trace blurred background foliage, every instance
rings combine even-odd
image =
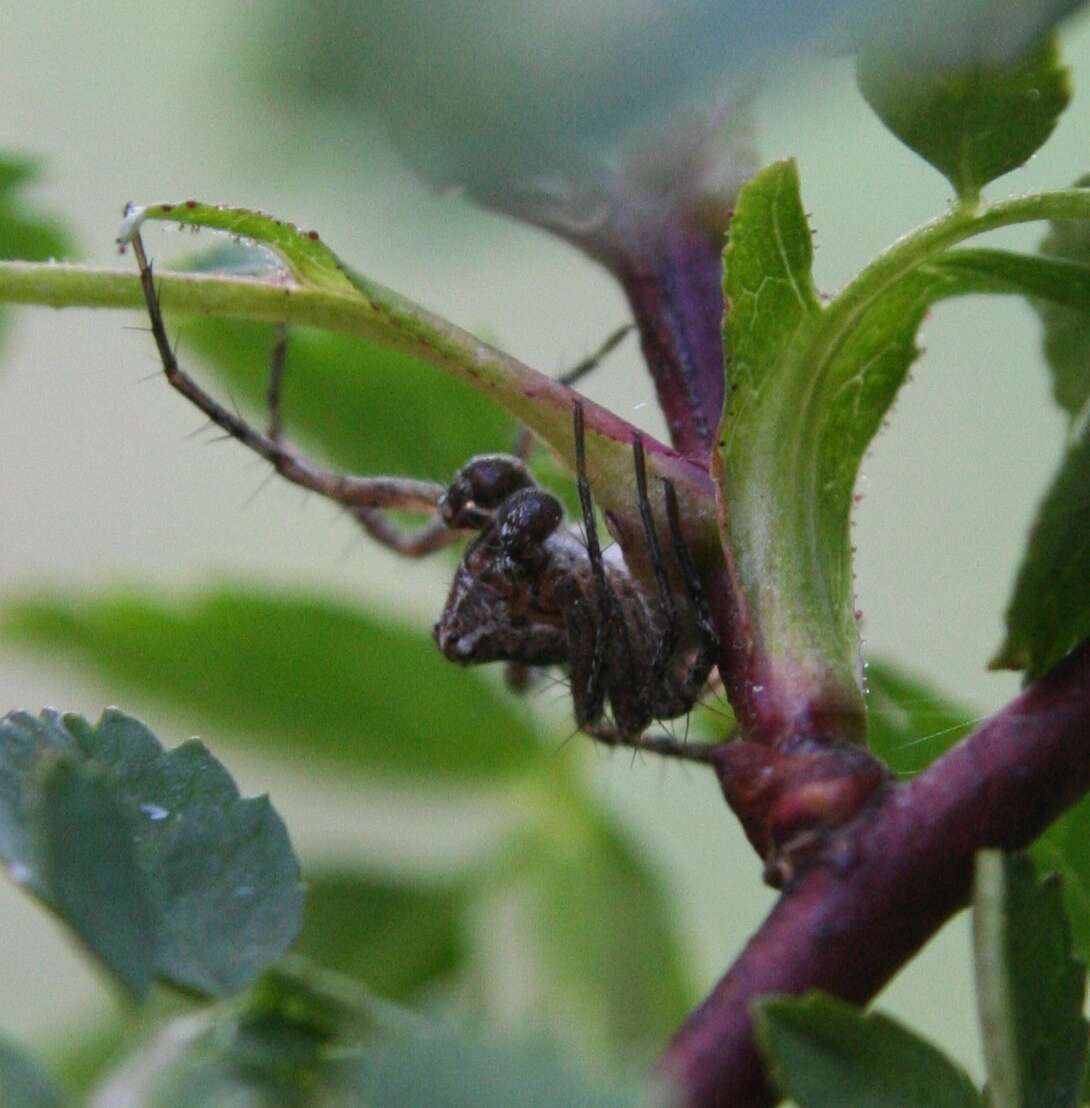
[[[202,439],[198,416],[156,379],[149,338],[107,315],[26,311],[4,346],[0,422],[4,453],[0,685],[8,708],[51,702],[92,715],[115,700],[176,741],[198,730],[251,792],[271,792],[299,847],[310,889],[300,951],[393,999],[425,1004],[487,1026],[543,1030],[593,1056],[646,1064],[764,914],[771,897],[709,774],[597,750],[572,732],[566,690],[547,683],[518,699],[490,672],[463,672],[442,661],[427,635],[450,577],[450,558],[408,564],[364,544],[351,523],[265,476],[239,446]],[[347,261],[548,372],[558,373],[596,347],[627,313],[607,277],[560,243],[475,209],[458,193],[433,193],[403,167],[393,145],[435,180],[474,186],[498,165],[578,166],[596,142],[723,80],[737,98],[750,93],[755,69],[773,73],[751,107],[761,160],[797,155],[819,246],[818,279],[833,289],[895,237],[945,204],[944,186],[880,129],[855,90],[848,59],[798,57],[799,27],[750,14],[751,42],[716,33],[724,6],[692,3],[700,50],[678,30],[659,45],[699,64],[678,67],[677,80],[650,89],[635,26],[608,57],[596,52],[616,7],[568,6],[538,54],[553,59],[580,19],[599,18],[561,69],[540,71],[571,93],[564,128],[535,114],[543,98],[529,80],[512,105],[510,72],[483,62],[534,36],[482,8],[480,27],[428,25],[458,63],[491,75],[479,98],[520,122],[508,133],[465,134],[470,102],[446,95],[427,51],[412,45],[413,66],[398,66],[416,5],[406,5],[382,34],[357,30],[361,4],[264,16],[198,1],[188,11],[116,0],[88,12],[52,3],[10,12],[0,49],[0,149],[46,160],[28,208],[29,161],[0,170],[0,256],[71,256],[73,240],[107,262],[121,201],[200,198],[253,205],[315,227]],[[930,350],[866,468],[856,528],[858,589],[870,651],[895,663],[871,666],[873,734],[901,773],[917,769],[1015,691],[1016,678],[984,673],[1027,524],[1063,440],[1063,418],[1050,406],[1032,312],[1007,302],[944,305],[927,329]],[[514,428],[475,394],[406,359],[328,334],[292,334],[284,406],[292,435],[335,466],[444,480],[470,453],[509,447]],[[77,1049],[112,1001],[51,923],[0,889],[0,930],[5,936],[0,1032],[51,1045],[76,1078],[91,1072],[99,1048]],[[894,985],[882,1002],[971,1062],[977,1057],[964,933],[956,923]],[[250,411],[262,400],[268,328],[180,321],[181,358],[201,364]],[[1002,187],[1060,187],[1086,170],[1090,33],[1076,22],[1065,40],[1077,97],[1045,152]],[[589,380],[585,391],[653,433],[663,430],[631,339]],[[377,83],[412,95],[378,104],[395,142],[361,105]],[[195,244],[151,233],[157,259],[189,258]],[[370,71],[348,47],[361,38],[392,50]],[[1002,54],[1012,43],[966,35],[957,41]],[[1002,241],[1031,245],[1037,230],[1018,230]],[[579,107],[604,87],[595,115]]]

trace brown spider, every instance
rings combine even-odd
[[[619,547],[601,551],[586,473],[582,404],[573,406],[578,485],[586,543],[561,525],[563,515],[559,500],[537,486],[518,457],[485,454],[464,465],[439,503],[440,515],[450,527],[479,529],[480,535],[470,544],[458,569],[434,635],[442,652],[455,663],[470,664],[501,660],[531,666],[563,665],[569,672],[577,726],[600,736],[636,741],[654,719],[671,719],[688,713],[702,694],[720,647],[701,584],[681,534],[676,494],[670,482],[664,484],[672,550],[687,602],[680,608],[671,586],[648,498],[643,445],[638,434],[632,441],[643,536],[657,587],[652,593],[627,569]],[[602,730],[607,701],[613,719],[613,728]]]
[[[139,235],[132,239],[152,330],[167,380],[217,425],[270,462],[279,474],[344,506],[374,538],[400,553],[417,557],[456,541],[469,530],[479,532],[465,551],[434,634],[444,656],[463,665],[501,661],[520,667],[561,666],[569,673],[577,727],[608,744],[623,743],[690,760],[708,761],[710,747],[643,735],[651,721],[687,715],[702,694],[717,657],[719,644],[700,579],[681,533],[677,496],[670,481],[663,481],[671,550],[683,601],[679,604],[656,531],[648,495],[643,443],[639,435],[633,436],[633,458],[644,541],[656,588],[650,590],[628,570],[619,546],[601,551],[586,471],[583,408],[578,400],[573,403],[573,426],[584,541],[563,526],[560,501],[536,485],[520,457],[499,454],[476,456],[460,469],[448,487],[402,478],[349,476],[321,468],[282,441],[279,398],[287,342],[283,333],[273,350],[269,396],[269,425],[264,433],[219,403],[180,367],[166,332],[152,270]],[[389,521],[383,510],[395,507],[432,511],[435,518],[417,532],[405,533]],[[599,352],[561,379],[568,384],[584,374],[628,332],[626,327],[610,337]]]

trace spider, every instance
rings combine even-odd
[[[561,525],[564,516],[558,499],[536,485],[520,459],[505,455],[482,455],[465,464],[439,502],[440,515],[449,527],[479,529],[480,535],[468,545],[434,634],[441,651],[454,662],[471,664],[501,660],[531,666],[564,666],[568,670],[577,727],[599,737],[638,740],[651,722],[686,715],[702,695],[720,648],[700,579],[681,533],[677,497],[671,482],[663,482],[671,544],[686,603],[680,608],[670,581],[649,502],[643,443],[637,434],[633,439],[633,458],[643,535],[657,587],[652,593],[629,570],[618,547],[601,550],[586,470],[582,404],[573,404],[573,427],[585,543]],[[603,726],[608,701],[613,726]]]
[[[517,667],[563,667],[569,673],[576,726],[606,744],[625,744],[695,761],[710,761],[710,746],[643,734],[651,722],[685,716],[701,697],[718,656],[719,642],[697,570],[682,535],[677,496],[671,481],[663,480],[671,552],[681,594],[675,591],[656,529],[649,497],[643,441],[637,433],[631,443],[644,543],[656,586],[651,590],[629,570],[619,547],[601,549],[586,467],[583,405],[574,400],[572,412],[578,489],[585,542],[563,525],[561,502],[534,482],[522,457],[500,454],[479,455],[463,465],[448,487],[404,478],[349,476],[320,468],[282,440],[279,397],[286,352],[286,334],[283,329],[273,350],[269,390],[269,425],[263,432],[217,401],[180,367],[167,335],[151,266],[139,235],[132,238],[152,332],[167,380],[214,423],[268,461],[284,478],[341,504],[376,539],[399,553],[419,557],[477,531],[463,555],[433,636],[446,658],[463,665],[502,661]],[[435,518],[416,532],[402,532],[383,513],[393,507],[432,511]],[[609,338],[600,351],[561,379],[568,385],[592,368],[628,332],[626,327]],[[519,450],[525,452],[527,436],[520,434]]]

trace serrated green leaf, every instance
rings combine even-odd
[[[1050,826],[1031,847],[1030,854],[1042,872],[1054,871],[1059,874],[1067,916],[1071,927],[1074,952],[1085,961],[1090,960],[1090,797],[1085,797]]]
[[[161,700],[222,731],[227,729],[265,752],[277,750],[336,768],[411,780],[417,784],[453,780],[488,782],[521,772],[544,755],[525,711],[478,674],[449,664],[425,635],[317,596],[225,587],[176,602],[148,593],[117,593],[84,600],[75,598],[29,599],[9,603],[0,631],[8,641],[75,661],[124,689]]]
[[[234,991],[252,980],[265,964],[282,955],[298,931],[302,906],[299,870],[283,825],[266,798],[242,799],[228,774],[200,743],[190,741],[168,752],[140,721],[110,708],[95,726],[75,715],[13,713],[0,722],[0,854],[11,876],[55,911],[74,932],[134,993],[144,994],[153,976],[193,991],[213,995]]]
[[[5,1038],[0,1038],[0,1104],[12,1106],[12,1108],[62,1108],[69,1103],[69,1099],[49,1074],[30,1056]]]
[[[726,343],[733,358],[715,471],[721,489],[722,537],[737,577],[746,624],[750,630],[750,681],[786,720],[817,710],[837,723],[843,736],[861,736],[863,723],[858,632],[855,619],[850,526],[853,487],[864,453],[882,424],[917,352],[916,333],[930,306],[943,299],[975,292],[1042,292],[1071,304],[1084,271],[986,252],[944,251],[974,233],[999,226],[1022,209],[1021,202],[1002,202],[978,214],[960,207],[894,246],[823,307],[814,296],[809,269],[811,248],[794,165],[780,162],[755,177],[740,193],[725,255]],[[1064,219],[1085,219],[1083,198],[1074,190],[1064,196]]]
[[[36,843],[38,893],[79,938],[128,989],[140,996],[147,994],[156,971],[164,927],[149,876],[141,869],[135,844],[139,829],[133,812],[116,797],[109,781],[98,767],[63,756],[42,765],[33,830]]]
[[[1065,453],[1060,469],[1036,514],[1025,553],[1006,614],[1007,632],[1002,646],[990,663],[991,667],[1024,670],[1027,681],[1045,674],[1090,634],[1090,529],[1087,525],[1087,505],[1090,501],[1090,424]]]
[[[1057,46],[1051,40],[1026,57],[1007,66],[979,65],[955,72],[907,67],[894,52],[878,48],[862,52],[857,75],[864,96],[887,127],[902,141],[947,177],[960,198],[974,200],[984,185],[1025,163],[1049,136],[1070,98],[1068,70],[1061,65]]]
[[[867,669],[868,745],[873,753],[884,761],[896,775],[904,777],[919,772],[965,736],[979,720],[968,709],[942,694],[927,682],[911,676],[892,664],[871,660]]]
[[[877,1013],[864,1014],[850,1005],[818,992],[795,999],[780,998],[761,1001],[757,1009],[757,1034],[777,1086],[801,1108],[945,1108],[981,1108],[981,1097],[964,1071],[940,1051],[892,1019]]]
[[[541,838],[534,843],[528,881],[528,916],[537,957],[548,982],[544,1004],[556,1007],[552,1017],[563,1024],[574,1019],[591,1050],[645,1065],[678,1027],[697,999],[673,916],[660,884],[624,834],[601,813],[579,803],[564,816],[564,802],[556,799]]]
[[[303,929],[294,950],[321,966],[363,983],[376,994],[396,1000],[407,999],[438,980],[449,977],[459,968],[466,954],[464,917],[466,894],[458,886],[400,882],[364,873],[344,870],[309,874]]]
[[[778,163],[755,177],[740,194],[726,251],[724,288],[729,307],[725,337],[732,361],[717,467],[729,519],[722,535],[737,567],[759,651],[782,673],[799,672],[798,683],[825,688],[845,717],[845,726],[862,727],[863,705],[858,680],[858,632],[855,619],[849,524],[853,486],[863,454],[916,356],[915,333],[929,303],[957,287],[954,278],[911,272],[870,303],[836,343],[822,334],[828,318],[814,293],[810,271],[812,251],[794,163]]]
[[[1035,303],[1043,324],[1045,353],[1052,374],[1055,400],[1077,424],[1085,421],[1087,406],[1090,401],[1090,315],[1087,308],[1088,296],[1080,305],[1063,305],[1042,299]],[[1090,267],[1090,222],[1065,220],[1052,222],[1048,233],[1041,242],[1040,251],[1046,260]],[[1090,188],[1090,174],[1075,183],[1075,187]]]
[[[1086,967],[1072,959],[1070,928],[1064,912],[1058,880],[1053,877],[1039,882],[1032,863],[1026,856],[1009,856],[986,850],[977,855],[974,895],[973,928],[978,1001],[991,1100],[995,1108],[1072,1108],[1077,1105],[1086,1063],[1088,1025],[1082,1014],[1086,983]]]

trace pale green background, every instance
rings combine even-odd
[[[314,130],[310,120],[237,82],[237,45],[252,9],[197,0],[185,5],[126,2],[13,4],[0,12],[0,145],[45,155],[49,176],[37,196],[71,217],[90,261],[117,262],[112,241],[123,202],[191,197],[257,206],[313,227],[357,268],[496,341],[535,367],[551,373],[578,359],[626,316],[621,296],[604,273],[547,237],[432,194],[402,170],[377,137]],[[201,420],[159,380],[140,383],[155,367],[149,339],[120,314],[22,311],[3,356],[0,390],[0,577],[6,591],[56,580],[66,585],[151,580],[172,591],[214,575],[331,587],[426,625],[435,616],[444,588],[440,567],[400,562],[361,542],[353,526],[325,505],[275,483],[249,502],[264,472],[242,449],[186,438]],[[1022,303],[998,299],[945,304],[924,327],[928,351],[866,463],[856,524],[858,592],[869,652],[902,661],[986,713],[1017,691],[1016,678],[984,672],[1033,507],[1057,460],[1063,424],[1048,395],[1036,321]],[[938,211],[950,192],[943,180],[886,135],[855,92],[848,63],[835,62],[773,75],[757,113],[763,159],[796,155],[817,241],[818,285],[833,291],[885,244]],[[711,986],[772,902],[751,853],[709,779],[700,772],[622,756],[598,758],[596,787],[629,821],[668,878],[704,984]],[[504,816],[475,806],[423,807],[308,773],[301,778],[218,744],[247,791],[269,791],[308,855],[355,853],[429,869],[462,855]],[[110,1003],[106,988],[45,914],[0,883],[0,1031],[39,1039]],[[944,932],[881,998],[881,1006],[906,1018],[979,1071],[964,918]],[[0,709],[50,704],[94,715],[116,694],[70,672],[6,651],[0,670]],[[1079,93],[1049,145],[1027,168],[993,186],[992,195],[1067,184],[1090,167],[1090,96]],[[586,385],[588,393],[655,432],[661,427],[631,345]],[[1090,85],[1090,25],[1067,34],[1077,84]],[[186,721],[127,699],[171,743],[188,736]],[[532,988],[505,991],[499,975],[513,1019],[532,1001]],[[151,250],[168,256],[174,240],[153,231]],[[1030,229],[1005,238],[1028,247],[1038,234]]]

